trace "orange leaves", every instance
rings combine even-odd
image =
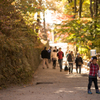
[[[73,45],[77,43],[75,42],[72,42],[68,43],[68,45]]]
[[[11,5],[15,5],[15,2],[12,2]]]
[[[84,36],[81,36],[82,39]]]

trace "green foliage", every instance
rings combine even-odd
[[[92,8],[93,14],[93,18],[91,18],[90,5],[90,0],[82,0],[82,4],[81,7],[82,5],[81,17],[79,16],[80,10],[80,0],[77,0],[76,5],[76,14],[75,11],[75,4],[74,0],[63,0],[64,4],[64,11],[63,11],[65,14],[70,16],[71,17],[61,23],[61,25],[56,25],[56,27],[61,27],[60,29],[56,29],[57,34],[59,34],[59,36],[63,36],[62,39],[62,41],[69,43],[71,43],[75,45],[79,48],[82,48],[79,51],[82,53],[88,53],[87,51],[91,50],[89,49],[94,49],[95,47],[100,48],[100,23],[99,25],[100,21],[100,14],[99,9],[100,11],[99,4],[99,0],[97,0],[98,4],[97,5],[94,4],[96,4],[95,2],[97,1],[92,2]],[[96,6],[98,10],[97,11],[97,16],[96,13]],[[97,6],[98,5],[98,8]]]
[[[35,0],[22,0],[19,2],[16,1],[16,8],[20,10],[24,13],[31,12],[29,13],[35,12],[33,13],[40,11],[41,11],[41,9],[39,3]]]
[[[7,39],[7,38],[3,36],[4,37],[0,37],[0,45],[1,49],[0,52],[2,52],[1,56],[0,57],[0,85],[3,85],[8,83],[8,84],[12,83],[17,84],[15,83],[27,82],[31,79],[34,71],[36,70],[39,63],[40,50],[38,49],[34,49],[34,43],[32,41],[33,38],[30,38],[28,41],[28,38],[22,37],[16,40],[15,40],[11,38]],[[5,41],[5,45],[4,43]]]
[[[99,23],[99,20],[97,21],[96,26],[98,26],[95,30],[95,20],[87,21],[89,20],[78,20],[76,19],[68,22],[64,25],[62,25],[62,27],[58,32],[58,33],[63,34],[65,34],[67,31],[68,36],[65,38],[63,38],[64,41],[74,43],[77,45],[84,45],[87,49],[89,45],[90,49],[92,48],[92,50],[95,46],[97,46],[95,47],[100,46],[100,41],[96,38],[100,36],[100,30],[99,32],[100,27],[98,21]]]
[[[75,9],[74,4],[74,0],[71,0],[73,1],[69,3],[68,1],[70,0],[63,0],[64,4],[64,13],[68,14],[69,15],[76,15],[77,18],[79,15],[79,6],[80,0],[76,0],[76,14],[74,13]],[[82,17],[90,17],[90,9],[89,8],[90,4],[90,0],[83,0],[82,3]]]

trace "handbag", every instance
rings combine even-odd
[[[67,64],[64,69],[64,71],[65,71],[69,70],[67,66]]]
[[[52,61],[56,60],[56,58],[52,58]]]
[[[82,63],[83,62],[78,62],[78,66],[79,64],[81,67]]]

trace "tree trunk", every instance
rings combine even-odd
[[[73,2],[71,1],[73,0],[68,0],[69,3]]]
[[[37,16],[37,24],[36,33],[40,32],[39,31],[40,25],[40,12],[36,12],[38,13]],[[39,7],[41,7],[42,0],[38,0],[39,2]]]
[[[94,0],[94,14],[96,18],[97,16],[98,8],[97,10],[98,7],[97,0]]]
[[[74,0],[74,14],[75,12],[74,19],[76,16],[76,0]]]
[[[91,17],[93,20],[93,13],[92,4],[92,0],[90,0],[90,7]]]
[[[100,0],[98,0],[98,4],[100,5]],[[100,15],[100,10],[98,10],[98,14]],[[99,9],[100,9],[100,8],[99,7]]]
[[[94,17],[95,21],[95,25],[94,26],[96,31],[97,25],[96,26],[97,21],[97,16],[98,10],[97,12],[98,7],[97,0],[94,0],[94,15],[95,19]],[[95,34],[95,38],[97,35],[98,34]]]
[[[79,18],[81,18],[82,6],[82,0],[80,0],[79,12]]]

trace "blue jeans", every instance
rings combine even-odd
[[[60,66],[60,70],[62,70],[62,63],[63,59],[59,59],[58,61]]]

